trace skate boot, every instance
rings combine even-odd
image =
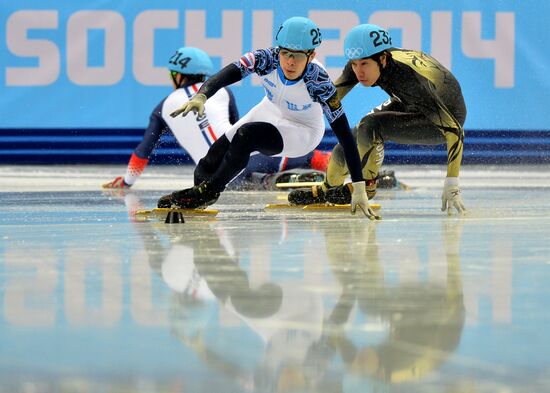
[[[351,202],[352,184],[348,183],[340,186],[334,187],[328,190],[326,194],[326,201],[333,204],[348,204]]]
[[[323,183],[322,185],[318,185],[307,188],[294,190],[290,192],[288,196],[288,200],[289,204],[294,205],[306,205],[313,204],[322,203],[326,202],[326,196],[327,188],[329,187],[327,183]]]
[[[211,189],[209,183],[203,182],[196,186],[169,194],[162,197],[158,200],[157,206],[160,208],[174,208],[191,209],[204,208],[215,203],[219,197],[220,193]]]
[[[131,185],[126,183],[124,179],[124,176],[120,176],[109,182],[102,185],[102,188],[107,189],[128,189],[132,186]]]
[[[293,183],[308,182],[325,182],[325,173],[320,171],[312,170],[303,170],[290,175],[290,176],[285,182],[284,179],[277,179],[277,183],[289,182]]]
[[[378,188],[387,189],[391,189],[397,187],[398,183],[393,170],[387,170],[387,171],[383,171],[378,175],[377,186]]]
[[[326,201],[330,203],[337,204],[351,204],[351,196],[353,188],[351,182],[343,185],[329,189],[326,193]],[[376,179],[365,180],[366,186],[366,190],[367,196],[369,200],[373,199],[376,194]]]
[[[321,182],[325,182],[325,175],[323,172],[308,170],[303,170],[301,171],[293,171],[281,172],[279,176],[278,175],[275,181],[275,184],[280,183],[298,183]]]
[[[279,172],[271,174],[264,174],[261,179],[262,188],[268,190],[277,190],[277,184],[282,183],[290,183],[313,182],[325,182],[325,173],[316,170],[296,168],[291,170]]]
[[[289,183],[312,182],[325,182],[325,173],[319,171],[307,169],[297,169],[285,171],[273,174],[275,184],[280,183]]]

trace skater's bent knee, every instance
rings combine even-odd
[[[358,145],[369,146],[373,144],[378,137],[380,127],[380,123],[376,118],[376,114],[370,114],[362,119],[360,123],[357,127],[357,141]]]
[[[337,164],[341,166],[345,166],[346,164],[345,160],[345,156],[343,147],[339,144],[337,144],[334,148],[332,152],[331,158],[330,160]]]

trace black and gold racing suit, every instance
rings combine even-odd
[[[384,158],[384,142],[389,141],[404,144],[428,145],[447,144],[448,160],[447,177],[458,177],[463,153],[464,132],[463,127],[466,115],[466,108],[460,85],[451,72],[432,57],[420,51],[407,50],[394,48],[387,51],[392,55],[387,57],[386,67],[381,68],[381,76],[374,85],[380,87],[389,95],[390,99],[366,115],[353,130],[356,139],[363,168],[363,176],[367,181],[376,178]],[[332,186],[341,185],[348,173],[341,147],[337,145],[334,149],[327,171],[327,181]],[[335,84],[337,88],[339,99],[343,98],[358,82],[357,78],[349,61]]]

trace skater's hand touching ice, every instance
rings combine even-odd
[[[467,211],[462,200],[460,193],[460,189],[458,185],[458,177],[447,177],[445,180],[444,188],[442,196],[442,202],[441,211],[447,210],[448,214],[451,214],[452,209],[454,206],[458,213],[463,214]]]
[[[353,216],[356,212],[357,206],[363,213],[363,214],[371,220],[379,220],[382,218],[378,215],[376,215],[370,206],[366,192],[365,185],[365,181],[361,181],[357,182],[352,182],[353,190],[351,197],[351,212]]]

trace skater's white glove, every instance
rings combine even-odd
[[[207,97],[203,94],[196,94],[186,103],[178,109],[169,114],[174,118],[181,114],[185,116],[192,110],[200,116],[204,113],[204,105],[207,99]]]
[[[447,210],[448,214],[451,214],[452,206],[456,209],[458,213],[465,213],[466,209],[462,200],[460,193],[460,189],[458,185],[458,177],[447,177],[445,180],[443,193],[442,196],[442,202],[441,211]]]
[[[355,215],[357,207],[359,207],[366,217],[367,217],[371,220],[379,220],[382,218],[378,215],[376,215],[370,206],[366,192],[365,185],[365,181],[361,181],[357,182],[352,182],[353,190],[351,197],[351,214]]]

